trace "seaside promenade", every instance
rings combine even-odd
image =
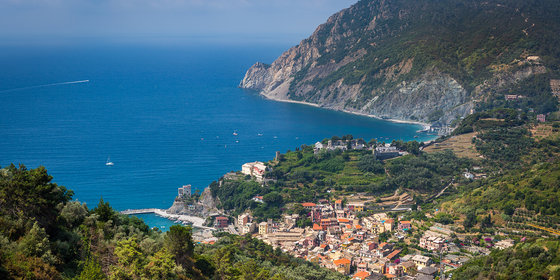
[[[129,209],[119,212],[122,214],[129,215],[144,214],[148,214],[153,213],[161,217],[176,221],[185,222],[191,223],[193,227],[203,229],[216,230],[212,227],[208,227],[203,225],[204,219],[199,217],[186,215],[171,214],[167,213],[164,209],[152,208],[147,208],[145,209]]]

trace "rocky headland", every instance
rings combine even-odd
[[[255,63],[247,72],[239,87],[257,91],[267,98],[280,101],[299,102],[336,110],[404,121],[449,125],[476,110],[477,105],[503,89],[529,78],[546,73],[554,61],[542,58],[549,57],[550,50],[536,47],[532,44],[551,44],[546,39],[551,32],[558,29],[556,23],[548,21],[545,13],[535,14],[539,7],[531,7],[517,1],[502,3],[498,1],[428,1],[364,0],[333,15],[308,38],[285,52],[271,64]]]

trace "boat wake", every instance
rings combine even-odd
[[[0,90],[0,93],[3,93],[17,91],[32,89],[56,86],[73,84],[86,83],[90,82],[90,80],[78,80],[80,81],[75,81],[63,82],[47,84],[39,85],[24,87],[10,89],[4,90]]]

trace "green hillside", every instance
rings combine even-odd
[[[70,279],[89,280],[112,279],[301,279],[345,279],[342,275],[320,268],[300,259],[296,259],[250,237],[226,236],[213,245],[194,244],[191,228],[175,225],[166,233],[151,229],[139,218],[120,214],[112,209],[110,205],[101,199],[97,207],[90,209],[84,204],[71,200],[73,193],[65,188],[52,183],[52,178],[43,167],[29,170],[23,166],[17,167],[13,165],[0,170],[0,279]]]

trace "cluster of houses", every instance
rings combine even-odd
[[[353,139],[351,140],[328,140],[326,145],[320,142],[315,143],[314,148],[314,152],[317,153],[323,150],[331,151],[338,150],[346,151],[347,150],[357,150],[368,149],[369,147],[363,139]]]
[[[365,141],[361,139],[355,140],[328,140],[326,145],[320,142],[315,143],[314,148],[314,153],[316,154],[322,151],[330,151],[339,150],[343,151],[350,150],[363,150],[365,149],[372,150],[375,157],[381,160],[388,159],[400,156],[407,154],[407,152],[400,150],[395,147],[388,144],[378,146],[374,146],[370,147]]]
[[[434,279],[442,267],[456,268],[466,261],[465,257],[458,255],[450,255],[442,265],[435,265],[430,257],[423,254],[402,254],[402,249],[396,245],[395,241],[403,241],[408,238],[408,232],[413,230],[413,221],[391,219],[386,213],[379,213],[359,219],[356,214],[364,210],[364,204],[360,202],[351,202],[344,205],[341,199],[330,203],[326,199],[317,203],[300,203],[308,212],[306,216],[301,216],[297,214],[284,215],[281,221],[276,222],[271,220],[258,223],[250,213],[245,213],[237,217],[235,226],[240,234],[252,234],[266,243],[275,247],[279,247],[285,252],[342,273],[356,279]],[[418,245],[427,252],[439,253],[448,251],[450,247],[449,243],[450,237],[444,233],[445,229],[434,228],[423,235]],[[313,225],[305,228],[295,227],[299,219],[310,219]],[[381,240],[379,236],[384,233],[393,241]]]
[[[351,202],[345,203],[341,200],[330,201],[321,200],[316,203],[307,202],[300,205],[307,211],[306,215],[292,214],[285,214],[280,221],[258,221],[248,212],[237,216],[234,220],[234,225],[230,224],[231,218],[220,216],[215,217],[215,228],[243,235],[250,234],[268,244],[294,256],[344,274],[354,279],[434,279],[442,273],[460,267],[474,255],[491,253],[489,248],[473,245],[456,244],[451,241],[458,236],[450,227],[441,224],[427,225],[421,221],[407,220],[391,218],[387,213],[376,213],[364,217],[357,214],[366,210],[363,202]],[[502,249],[515,245],[512,239],[488,242],[495,248]],[[313,225],[303,228],[296,226],[301,219],[310,219]],[[403,242],[408,244],[408,249],[417,248],[403,253],[404,248],[398,246]],[[439,264],[434,263],[434,258],[442,260]]]
[[[363,217],[366,206],[364,202],[358,201],[344,203],[341,199],[330,201],[323,199],[316,203],[306,202],[300,205],[306,210],[306,215],[292,214],[285,214],[280,221],[260,221],[254,218],[250,212],[244,213],[233,219],[223,216],[216,216],[214,222],[215,228],[242,235],[250,234],[268,244],[292,255],[344,274],[354,279],[435,279],[443,271],[457,268],[470,259],[464,252],[475,254],[490,254],[487,248],[473,246],[460,248],[450,240],[457,235],[451,229],[439,224],[429,226],[429,230],[421,229],[417,226],[423,222],[390,217],[385,213],[377,213]],[[317,142],[314,148],[316,153],[323,150],[371,149],[376,158],[383,160],[400,156],[407,153],[389,145],[385,145],[370,148],[361,140],[329,140],[326,145]],[[243,164],[242,174],[250,176],[258,182],[263,183],[267,165],[257,161]],[[505,248],[513,246],[513,241],[507,240],[495,244],[496,248]],[[191,194],[190,185],[179,188],[179,197]],[[311,221],[312,226],[298,227],[300,220]],[[468,179],[476,179],[475,175],[467,171],[463,175]],[[251,199],[258,203],[263,203],[263,196],[256,196]],[[403,252],[406,247],[416,248],[413,253]],[[439,264],[433,263],[433,256],[441,260]],[[401,241],[409,245],[402,249]],[[412,230],[417,235],[412,239]],[[229,224],[234,219],[234,225]]]

